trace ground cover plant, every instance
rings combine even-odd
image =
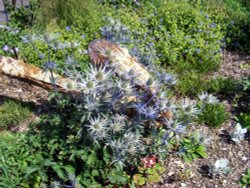
[[[13,127],[18,126],[18,124],[19,124],[26,119],[31,115],[31,111],[29,106],[26,106],[22,104],[19,102],[8,100],[10,101],[5,101],[0,107],[0,120],[1,118],[0,124],[0,128],[3,129],[8,129],[12,126]]]
[[[202,167],[199,179],[207,178],[198,187],[210,185],[210,178],[218,187],[230,187],[224,179],[237,171],[233,186],[245,186],[249,184],[248,166],[240,164],[240,169],[234,165],[235,153],[239,153],[239,161],[248,161],[249,107],[247,102],[249,98],[249,78],[240,79],[220,76],[214,78],[209,75],[219,69],[222,62],[223,52],[229,49],[249,50],[249,46],[246,42],[249,37],[249,3],[240,0],[202,1],[181,0],[127,1],[64,0],[66,2],[43,0],[45,1],[32,1],[33,9],[12,9],[12,22],[7,26],[0,26],[0,54],[23,59],[27,62],[42,67],[46,73],[50,74],[53,90],[46,99],[48,103],[40,112],[38,121],[31,123],[26,133],[6,131],[14,124],[18,125],[21,120],[28,118],[30,111],[19,103],[5,102],[0,108],[0,123],[2,140],[0,144],[0,185],[5,187],[135,187],[152,185],[177,187],[184,186],[181,182],[191,179],[194,172],[199,173],[198,167]],[[115,63],[107,62],[99,67],[90,64],[87,48],[89,43],[96,38],[103,38],[128,49],[129,53],[153,75],[142,88],[136,84],[137,73],[132,70],[122,76],[117,76]],[[75,80],[79,95],[71,95],[59,93],[55,85],[57,81],[53,76],[53,71]],[[211,142],[212,138],[203,130],[220,137],[218,146]],[[226,155],[221,148],[230,145],[230,156]],[[221,133],[225,126],[230,127],[226,133]],[[216,153],[211,154],[211,150],[217,147]],[[225,100],[233,103],[230,107]],[[238,173],[246,173],[240,177]],[[22,25],[22,20],[28,21]],[[197,185],[192,183],[187,186]]]

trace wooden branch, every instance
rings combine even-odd
[[[49,72],[45,72],[42,69],[31,64],[24,63],[22,60],[18,60],[8,57],[0,56],[0,72],[9,76],[14,77],[26,79],[36,83],[47,89],[52,89],[53,87],[51,81],[50,74]],[[53,75],[56,80],[56,86],[59,91],[66,92],[79,92],[76,87],[76,82],[72,80],[59,75],[55,73],[53,73]]]
[[[91,60],[93,64],[98,65],[103,64],[107,61],[110,61],[110,66],[115,67],[115,72],[121,77],[128,75],[130,71],[134,72],[136,76],[134,81],[136,85],[141,86],[145,86],[148,80],[151,76],[144,66],[137,62],[137,60],[129,54],[127,49],[119,47],[119,46],[109,41],[102,39],[98,39],[90,42],[88,49]],[[53,87],[51,80],[51,76],[49,72],[44,72],[44,70],[31,64],[24,63],[22,60],[18,60],[8,57],[0,56],[0,72],[13,77],[21,78],[29,80],[35,82],[43,87],[48,89],[52,89]],[[76,81],[66,78],[55,73],[53,73],[53,76],[56,81],[56,85],[58,90],[64,92],[72,92],[79,93]]]

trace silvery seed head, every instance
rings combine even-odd
[[[85,125],[88,129],[90,133],[91,138],[94,140],[102,140],[106,138],[107,138],[107,123],[108,123],[107,119],[102,117],[99,115],[98,117],[94,118],[89,118],[89,124],[87,125]]]
[[[191,116],[197,116],[200,112],[200,110],[195,106],[197,105],[196,101],[188,99],[189,98],[184,98],[181,102],[181,108],[184,114]]]
[[[203,93],[205,92],[202,93],[198,96],[201,101],[203,101],[203,103],[208,104],[215,104],[219,102],[217,98],[211,94],[206,93],[208,92]]]

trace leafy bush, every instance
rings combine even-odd
[[[218,77],[213,79],[209,81],[208,80],[207,86],[208,84],[207,89],[210,92],[220,94],[229,94],[237,92],[241,87],[241,85],[239,81],[232,78],[220,77]]]
[[[12,56],[16,58],[18,58],[19,52],[20,51],[18,47],[21,40],[20,38],[21,32],[20,30],[16,28],[12,28],[7,26],[3,26],[3,24],[0,28],[0,53],[1,55]]]
[[[43,29],[43,30],[49,27],[55,28],[59,26],[62,29],[66,27],[66,26],[75,27],[79,28],[79,31],[86,33],[87,35],[91,35],[92,37],[97,33],[99,28],[102,24],[103,20],[105,16],[110,11],[106,6],[99,4],[97,0],[65,0],[63,3],[59,0],[52,1],[48,0],[43,0],[45,1],[40,1],[40,7],[36,18],[37,22],[35,28],[39,30]]]
[[[22,43],[19,43],[20,52],[20,56],[28,62],[35,65],[40,66],[44,66],[48,61],[53,62],[59,67],[65,66],[65,62],[69,64],[74,62],[78,62],[79,69],[86,70],[89,59],[87,53],[88,37],[83,33],[77,33],[73,28],[69,28],[71,29],[58,30],[58,32],[52,34],[50,33],[46,33],[43,35],[35,35],[29,34],[21,36],[22,40]],[[49,55],[48,53],[49,50]]]
[[[12,126],[16,126],[30,116],[31,112],[29,108],[30,107],[25,106],[19,102],[11,101],[5,101],[0,107],[0,120],[1,118],[0,124],[0,128],[3,129],[7,129],[11,127]]]
[[[201,109],[201,113],[198,117],[198,119],[201,123],[202,122],[211,127],[219,127],[229,118],[229,114],[226,110],[226,108],[223,104],[219,103],[217,104],[208,104],[204,105]]]
[[[180,94],[186,96],[196,96],[203,91],[206,86],[207,85],[205,80],[203,76],[203,75],[197,73],[193,71],[189,72],[186,72],[182,74],[181,74],[179,78],[176,86],[175,87],[175,91]]]
[[[38,152],[39,147],[38,142],[38,137],[34,135],[30,135],[30,137],[26,137],[24,134],[18,133],[1,132],[0,153],[0,183],[1,187],[16,187],[20,186],[25,187],[38,187],[40,182],[45,179],[44,173],[44,169],[48,168],[48,166],[40,166],[40,170],[36,176],[26,177],[27,173],[29,173],[28,167],[31,165],[35,165],[39,163],[41,164],[47,160],[41,157],[41,152]]]
[[[150,34],[155,38],[157,51],[160,57],[162,63],[170,65],[174,68],[184,62],[180,62],[180,60],[184,61],[191,68],[200,72],[207,72],[213,70],[218,67],[218,64],[221,60],[221,51],[223,35],[220,31],[220,25],[215,23],[205,12],[202,12],[196,7],[186,1],[182,1],[178,2],[169,0],[171,1],[161,1],[153,5],[149,3],[146,7],[150,8],[145,8],[148,15],[145,15],[146,19],[145,24],[147,24],[150,29]]]
[[[188,137],[181,139],[179,147],[179,152],[180,154],[186,162],[190,162],[198,158],[207,158],[206,147],[203,142],[204,140],[201,136],[200,134],[196,133],[197,134],[193,134]]]
[[[221,25],[222,27],[222,32],[223,32],[225,36],[225,40],[226,44],[229,49],[237,49],[249,51],[250,47],[247,41],[249,41],[249,34],[250,24],[249,19],[250,15],[249,10],[249,3],[243,0],[223,0],[219,1],[215,0],[211,0],[209,1],[203,1],[202,8],[209,12],[209,14],[213,18],[214,18],[216,23]],[[248,7],[246,6],[248,3]]]
[[[8,25],[9,26],[16,28],[18,28],[22,30],[29,27],[33,24],[34,19],[34,15],[37,10],[38,6],[38,4],[37,0],[30,0],[29,3],[29,7],[17,6],[12,5],[9,1],[5,0],[4,1],[5,6],[10,18]]]

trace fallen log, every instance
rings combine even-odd
[[[123,48],[109,41],[102,39],[96,39],[89,44],[88,48],[88,52],[92,63],[98,66],[103,64],[107,62],[107,61],[111,64],[109,65],[115,68],[115,72],[121,77],[127,77],[132,71],[135,75],[134,80],[135,84],[140,86],[144,86],[146,85],[148,80],[152,77],[145,67],[141,64],[138,62],[136,58],[131,56],[126,48]]]
[[[135,75],[134,80],[135,84],[139,86],[145,86],[147,82],[151,77],[150,73],[146,69],[146,68],[139,63],[135,58],[131,56],[126,48],[119,47],[119,46],[109,41],[102,39],[96,39],[89,44],[88,50],[91,62],[97,66],[103,64],[108,61],[110,62],[110,66],[114,67],[116,72],[118,76],[123,77],[129,75],[132,70]],[[44,88],[52,90],[53,86],[50,73],[46,72],[42,69],[31,64],[24,63],[22,60],[17,60],[10,57],[0,56],[0,72],[9,76],[13,77],[26,79],[38,84]],[[71,79],[62,76],[55,73],[53,73],[54,80],[56,80],[55,84],[58,90],[64,92],[74,92],[79,93],[80,91],[77,87],[77,82]]]
[[[31,64],[24,63],[22,60],[17,60],[10,57],[8,57],[0,56],[0,72],[9,76],[19,78],[26,79],[35,83],[43,87],[43,88],[50,89],[50,91],[53,87],[51,80],[51,76],[49,72],[46,72],[42,69]],[[65,92],[79,92],[79,90],[77,90],[76,83],[75,81],[64,77],[53,72],[53,76],[56,81],[56,86],[58,90],[58,91]]]

